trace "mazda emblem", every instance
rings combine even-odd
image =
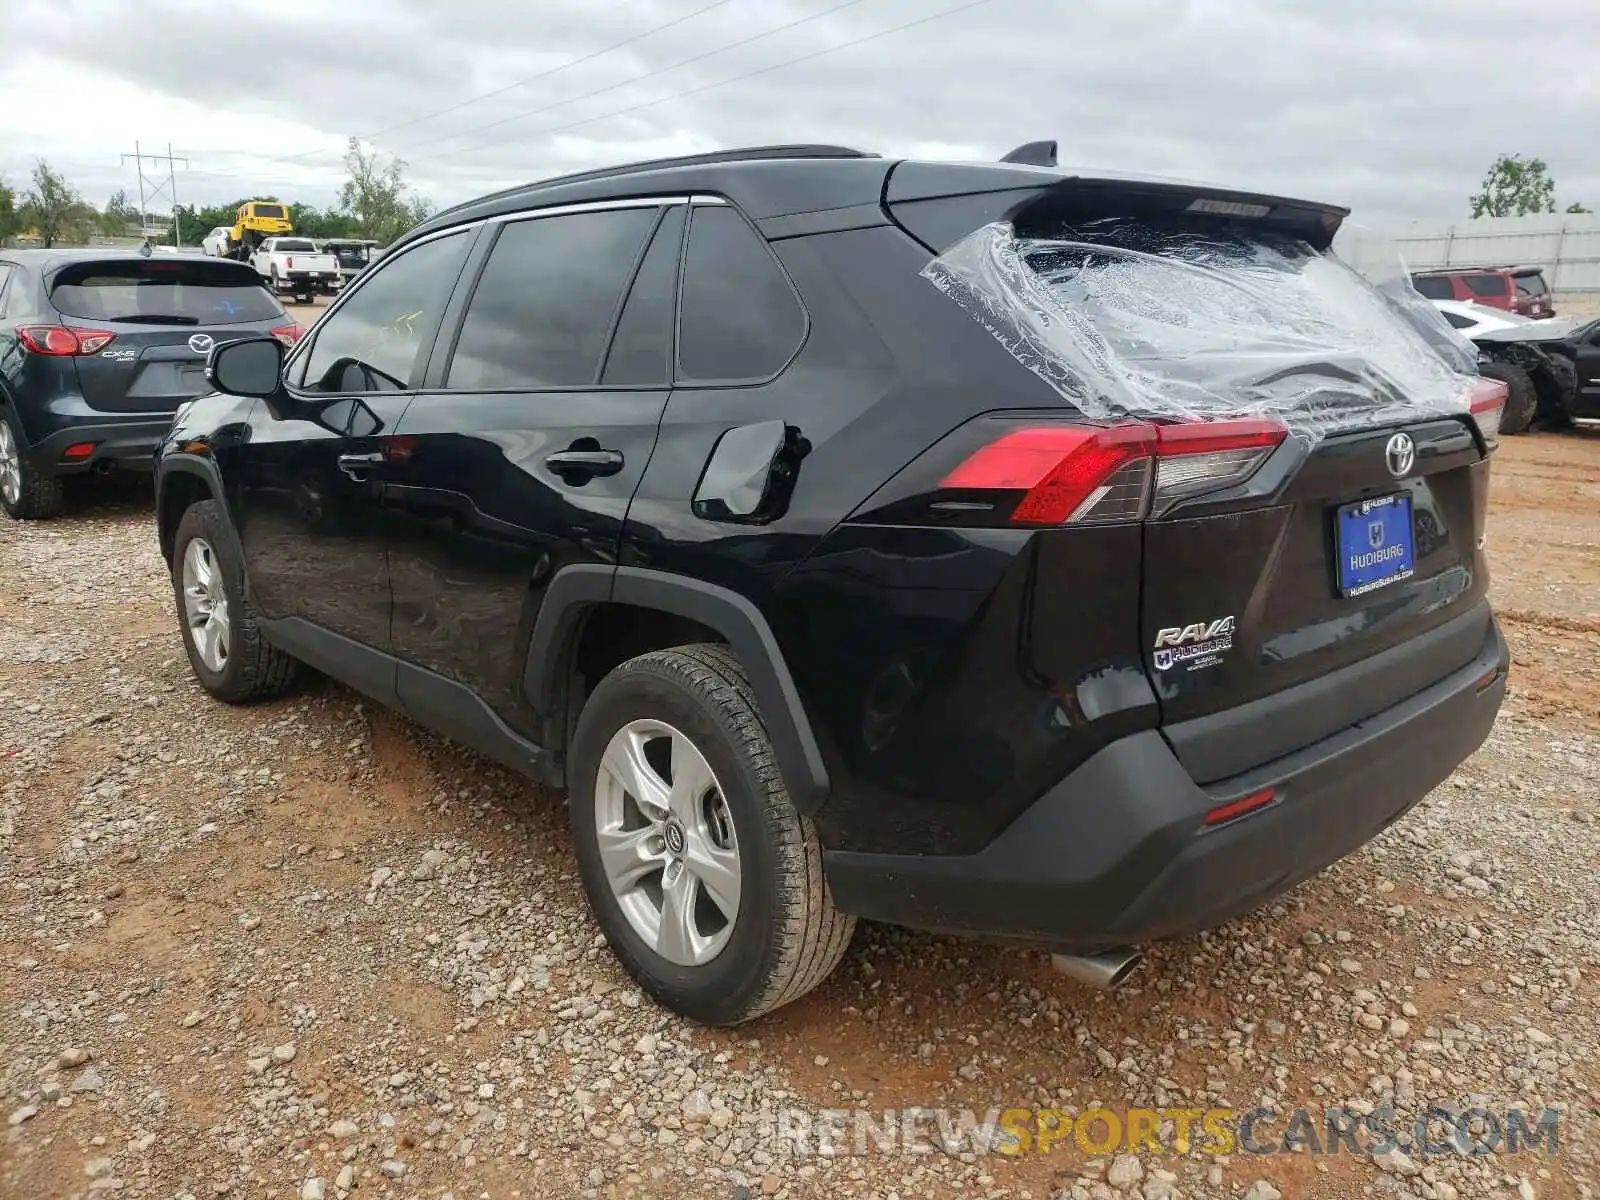
[[[188,341],[189,348],[199,354],[209,354],[214,345],[214,338],[210,335],[199,333],[191,336]]]
[[[1400,478],[1409,474],[1415,464],[1416,450],[1414,440],[1404,432],[1393,435],[1388,441],[1385,452],[1385,457],[1388,468],[1393,476]]]

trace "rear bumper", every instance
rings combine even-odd
[[[1409,697],[1317,743],[1206,787],[1198,786],[1159,731],[1140,732],[1108,745],[1040,798],[988,846],[976,854],[951,856],[826,852],[825,869],[834,900],[844,911],[887,923],[1085,951],[1196,932],[1246,912],[1355,850],[1416,804],[1484,741],[1503,698],[1509,657],[1497,624],[1491,621],[1480,650],[1471,661]],[[1271,806],[1209,829],[1204,816],[1217,806],[1271,787],[1278,793]]]
[[[150,417],[141,415],[134,419],[119,421],[100,420],[62,427],[29,447],[26,452],[33,467],[41,473],[61,475],[110,470],[153,471],[155,449],[162,442],[172,423],[171,416]],[[62,457],[69,447],[85,443],[94,443],[95,450],[86,458],[66,460]]]

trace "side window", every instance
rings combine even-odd
[[[681,290],[678,342],[678,376],[685,381],[731,381],[764,379],[777,373],[796,352],[805,334],[805,315],[796,294],[763,238],[731,206],[695,206],[691,217]]]
[[[410,386],[421,357],[432,340],[434,327],[460,272],[473,237],[467,230],[422,244],[394,258],[364,282],[319,329],[307,358],[302,386],[317,392],[334,393],[403,390]]]
[[[1477,296],[1503,298],[1509,294],[1508,282],[1505,276],[1494,274],[1479,274],[1465,276],[1469,289]]]
[[[470,390],[563,388],[594,385],[623,292],[660,210],[651,207],[613,209],[515,221],[502,229],[467,308],[445,383],[446,388]]]
[[[10,303],[7,286],[13,273],[13,268],[8,264],[0,263],[0,316],[4,316],[8,312]]]
[[[1450,278],[1434,276],[1435,277],[1414,277],[1413,282],[1416,289],[1423,297],[1434,300],[1447,300],[1453,298],[1454,292]]]
[[[608,385],[668,385],[671,380],[671,359],[674,301],[686,208],[680,205],[669,210],[662,220],[632,284],[608,352],[601,382]]]

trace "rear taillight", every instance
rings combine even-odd
[[[291,323],[286,325],[272,328],[269,333],[287,348],[293,348],[304,335],[304,329],[298,323]]]
[[[1471,385],[1468,392],[1469,409],[1487,447],[1494,448],[1498,442],[1500,423],[1509,393],[1508,387],[1504,382],[1480,377]]]
[[[287,259],[287,269],[293,270],[294,266],[294,258],[290,255]]]
[[[1169,425],[1143,423],[1104,427],[1047,424],[1014,427],[970,454],[940,481],[944,493],[968,493],[967,501],[958,495],[931,503],[935,510],[975,506],[981,497],[1010,492],[1016,497],[1006,516],[1007,524],[1037,526],[1134,520],[1161,513],[1183,499],[1245,482],[1286,437],[1286,428],[1264,420],[1244,419]],[[995,516],[1001,516],[999,503],[991,503]]]
[[[115,332],[47,325],[23,325],[17,331],[19,340],[27,351],[41,356],[60,357],[91,355],[99,352],[115,340]]]

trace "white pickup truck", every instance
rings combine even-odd
[[[310,238],[292,237],[268,237],[250,257],[251,265],[276,294],[293,296],[296,301],[310,301],[315,294],[333,294],[340,284],[339,262],[334,255],[318,251]]]

